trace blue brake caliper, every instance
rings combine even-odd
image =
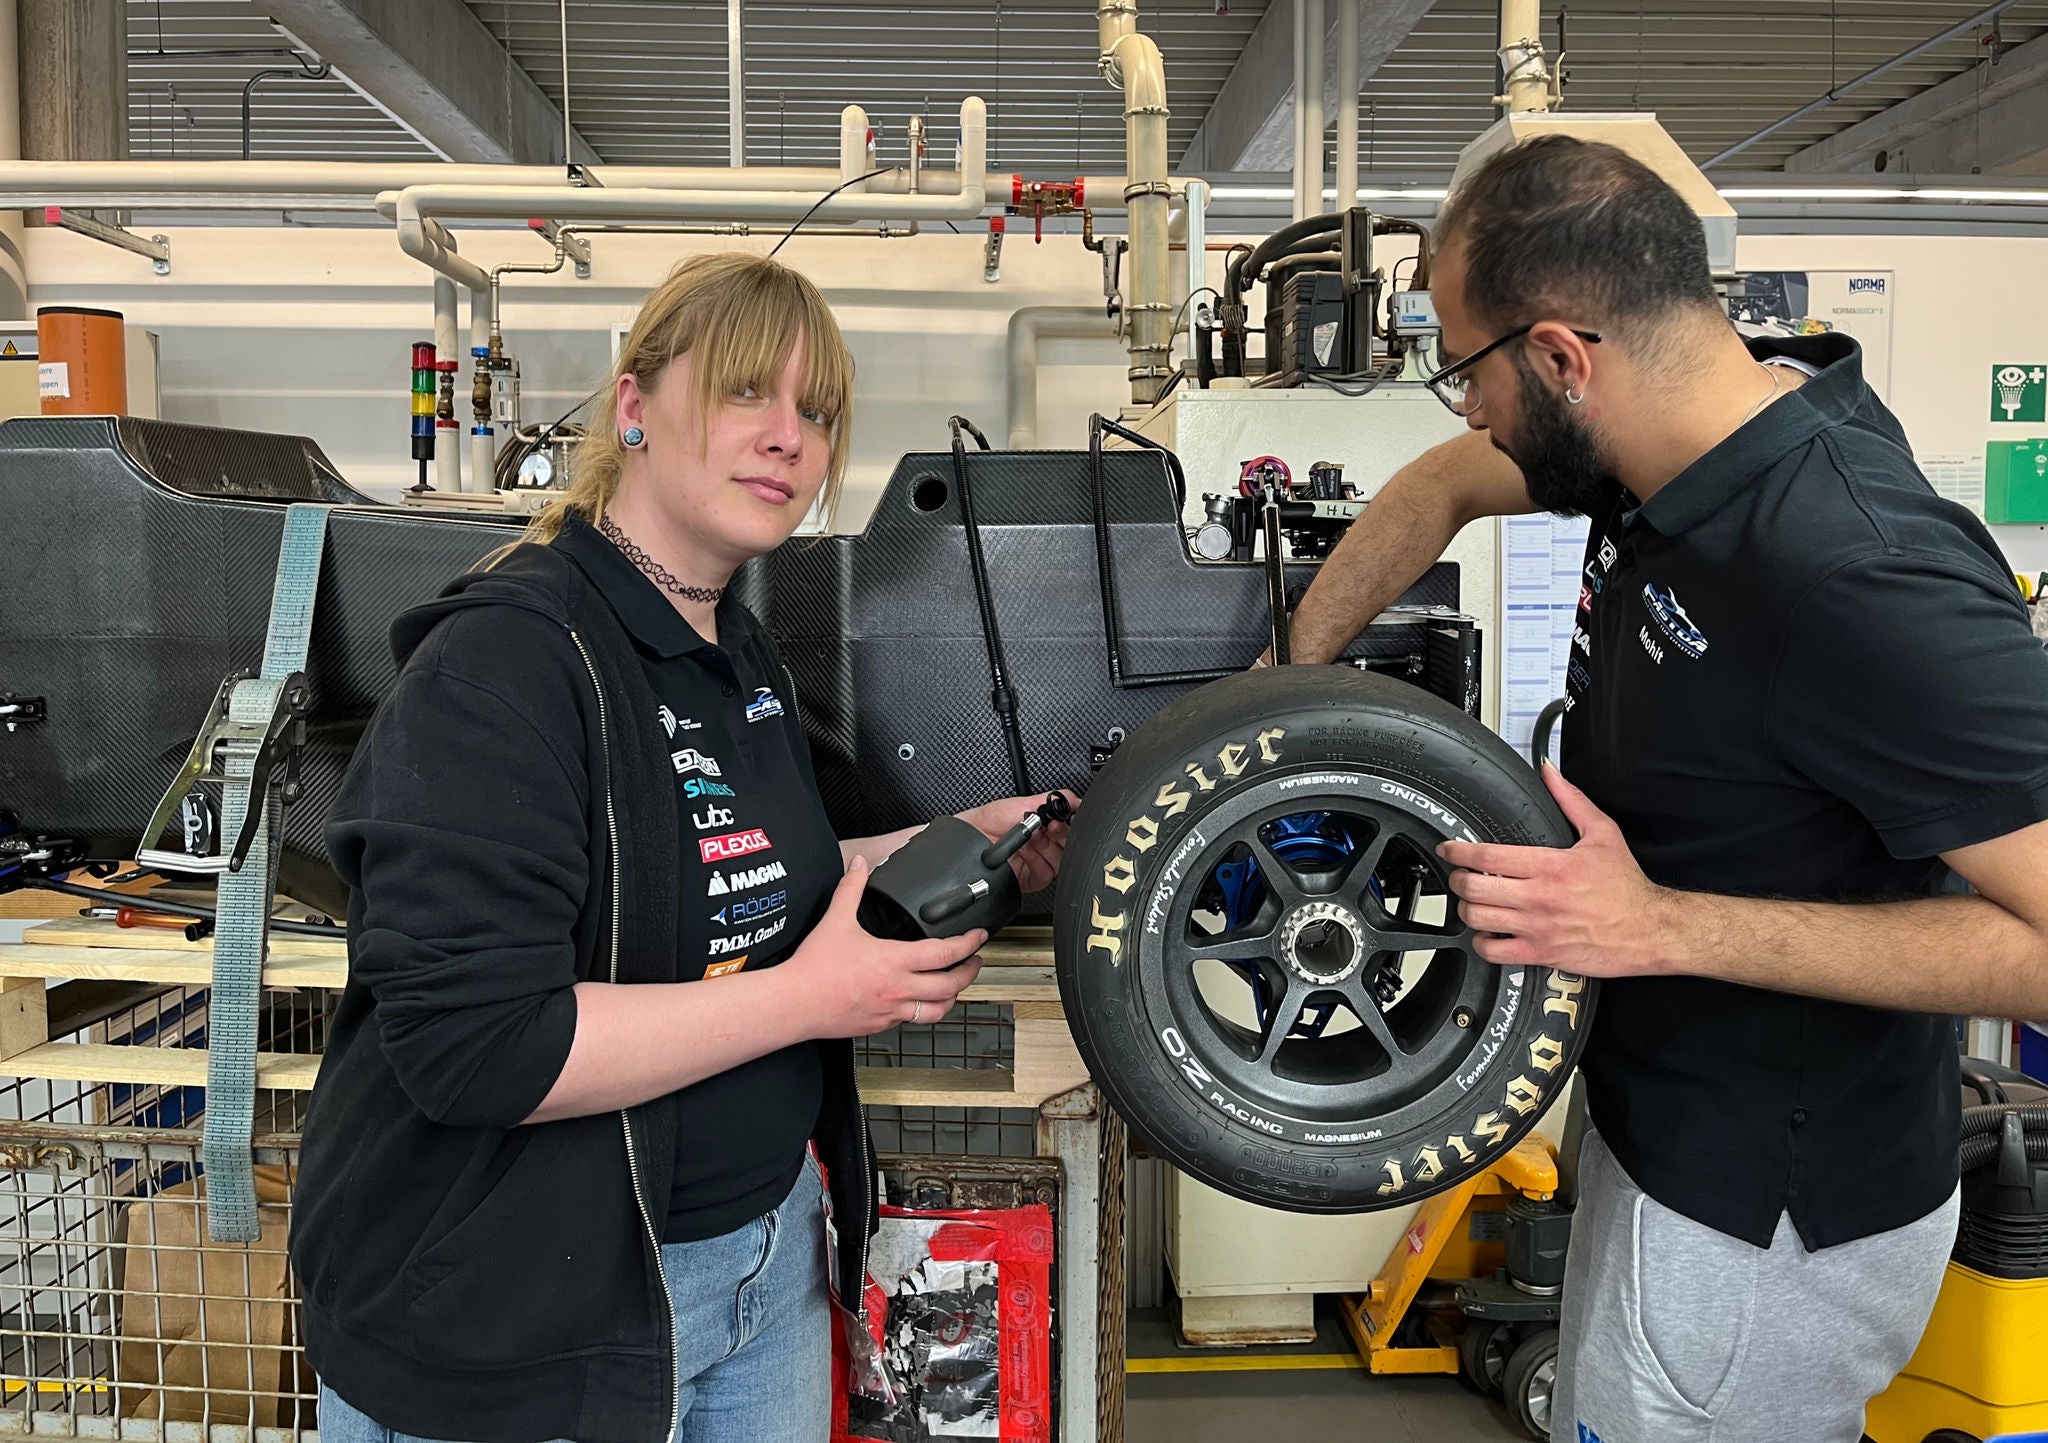
[[[1307,871],[1335,870],[1357,850],[1358,842],[1348,822],[1327,812],[1315,811],[1289,815],[1267,824],[1262,830],[1274,854],[1289,865]],[[1251,923],[1268,895],[1255,857],[1218,865],[1214,875],[1223,899],[1224,928],[1227,934]],[[1254,961],[1229,963],[1251,986],[1260,1031],[1266,1031],[1273,1002],[1266,978]],[[1290,1038],[1314,1039],[1320,1036],[1337,1008],[1333,1002],[1319,1002],[1304,1009],[1290,1031]],[[1382,900],[1377,878],[1371,883],[1375,900]]]

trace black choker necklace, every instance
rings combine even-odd
[[[681,581],[652,558],[626,536],[607,514],[598,520],[597,529],[612,542],[635,567],[664,590],[688,600],[704,603],[717,603],[726,589],[691,585]]]

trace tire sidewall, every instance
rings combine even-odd
[[[1205,1183],[1246,1201],[1304,1212],[1356,1212],[1417,1202],[1484,1169],[1523,1137],[1562,1089],[1590,1026],[1594,989],[1582,978],[1535,968],[1506,970],[1469,1065],[1459,1069],[1454,1096],[1440,1084],[1432,1095],[1444,1105],[1389,1129],[1366,1119],[1349,1131],[1265,1117],[1220,1081],[1147,997],[1145,949],[1157,943],[1179,889],[1202,882],[1196,862],[1215,843],[1203,821],[1250,793],[1302,778],[1303,810],[1313,809],[1318,785],[1408,810],[1445,836],[1528,845],[1567,845],[1573,835],[1533,772],[1502,742],[1468,718],[1413,687],[1336,668],[1293,668],[1229,679],[1175,704],[1125,743],[1090,793],[1066,850],[1056,916],[1055,948],[1068,1022],[1098,1084],[1151,1148]]]

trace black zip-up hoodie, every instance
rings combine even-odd
[[[306,1123],[290,1250],[303,1287],[307,1353],[326,1385],[384,1426],[415,1435],[487,1443],[660,1443],[674,1431],[674,1326],[659,1263],[658,1226],[668,1207],[677,1121],[672,1097],[620,1112],[522,1127],[558,1078],[575,1031],[577,981],[673,982],[680,864],[673,778],[654,698],[624,628],[578,566],[547,546],[524,545],[492,571],[467,574],[392,627],[401,674],[360,743],[331,814],[328,845],[349,891],[349,970]],[[861,1278],[872,1220],[871,1159],[854,1084],[852,1043],[826,1040],[818,1145],[832,1182],[841,1278]]]

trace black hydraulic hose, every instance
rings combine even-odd
[[[1105,432],[1163,454],[1175,484],[1177,506],[1185,510],[1186,481],[1177,455],[1158,442],[1095,414],[1090,418],[1089,480],[1096,539],[1099,585],[1103,610],[1107,663],[1112,684],[1119,689],[1206,682],[1234,674],[1232,669],[1126,675],[1123,668],[1120,609],[1112,552],[1112,542],[1102,464],[1102,440]]]
[[[1424,290],[1429,288],[1432,254],[1432,235],[1428,227],[1418,221],[1375,214],[1373,218],[1375,232],[1409,234],[1417,236],[1416,269],[1410,280],[1411,289]]]
[[[2029,1132],[2041,1131],[2048,1134],[2048,1103],[2024,1105],[1989,1105],[1964,1108],[1961,1117],[1961,1135],[1965,1138],[1996,1131],[2002,1127],[2005,1116],[2016,1115],[2021,1119],[2021,1126]]]
[[[1263,268],[1295,244],[1309,237],[1339,230],[1343,219],[1341,213],[1306,217],[1274,231],[1263,240],[1240,262],[1233,251],[1227,275],[1226,296],[1231,297],[1242,296]]]
[[[218,922],[218,910],[197,905],[155,899],[148,896],[113,892],[54,879],[43,879],[24,884],[29,887],[80,897],[105,906],[131,906],[140,911],[189,917]],[[269,923],[270,930],[297,935],[338,938],[346,936],[346,928],[336,925],[273,919]]]
[[[1963,1141],[1960,1154],[1960,1172],[1967,1173],[1983,1166],[1998,1156],[2002,1140],[1995,1134],[1980,1134]],[[2026,1159],[2033,1162],[2048,1162],[2048,1132],[2027,1134],[2024,1147]]]
[[[1017,713],[1016,695],[1011,685],[989,580],[981,535],[972,500],[963,430],[973,435],[984,453],[991,449],[985,436],[967,419],[957,415],[948,419],[952,434],[953,466],[974,589],[988,662],[991,687],[990,702],[1001,726],[1015,795],[1033,793]]]

